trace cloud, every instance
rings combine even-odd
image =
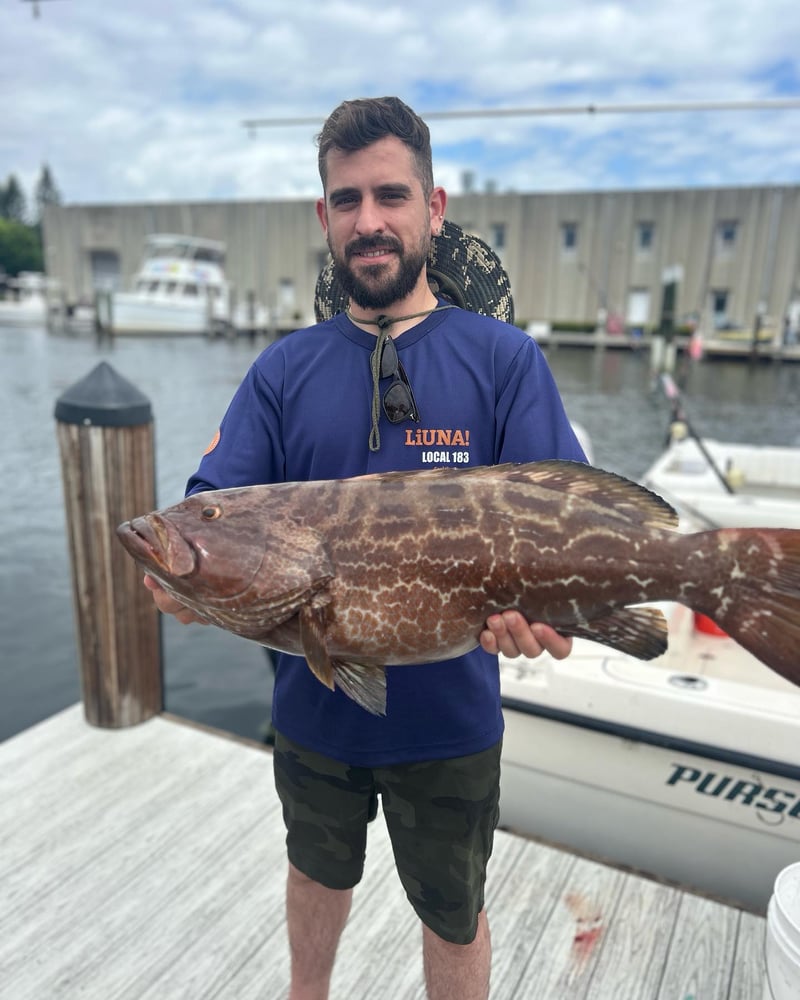
[[[751,0],[678,0],[669,6],[601,0],[501,0],[386,3],[378,7],[363,0],[294,0],[199,0],[187,5],[143,0],[127,5],[88,0],[41,0],[41,17],[33,19],[28,3],[7,6],[0,45],[0,78],[8,95],[0,137],[0,174],[14,172],[29,191],[46,161],[67,201],[81,202],[213,198],[312,197],[318,194],[313,125],[263,129],[250,139],[241,121],[258,117],[320,116],[348,97],[397,93],[419,110],[631,104],[800,96],[800,4],[773,0],[768,10]],[[500,190],[549,190],[729,184],[799,183],[796,134],[800,110],[787,111],[498,118],[431,121],[438,178],[457,192],[468,168],[481,184],[492,180]]]

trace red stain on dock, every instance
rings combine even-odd
[[[601,923],[587,928],[579,928],[574,937],[573,942],[573,949],[581,962],[585,962],[588,958],[602,935],[604,929]]]
[[[584,965],[590,958],[598,942],[601,938],[604,930],[602,915],[589,899],[573,892],[564,898],[564,902],[575,918],[576,928],[573,940],[573,953],[576,963],[580,966]]]

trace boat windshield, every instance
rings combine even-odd
[[[191,260],[212,263],[223,266],[225,253],[216,247],[200,245],[190,241],[172,240],[168,242],[156,241],[149,244],[147,250],[147,256],[152,259],[161,259],[165,258]]]
[[[215,250],[209,248],[197,247],[192,255],[193,259],[215,263],[222,263],[224,255]]]

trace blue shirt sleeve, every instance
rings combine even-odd
[[[506,376],[500,387],[495,411],[496,431],[495,453],[497,462],[525,462],[556,458],[583,462],[587,460],[568,418],[554,379],[544,355],[532,339],[526,337],[508,367]]]
[[[257,364],[253,364],[232,399],[220,425],[218,434],[203,457],[198,468],[187,483],[186,494],[240,486],[280,482],[285,479],[285,459],[282,437],[281,403],[273,387],[266,381]],[[275,354],[273,359],[276,364],[280,364],[280,355]]]

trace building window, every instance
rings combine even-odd
[[[738,222],[735,220],[722,220],[717,225],[717,246],[720,251],[729,253],[735,248],[738,231]]]
[[[715,289],[711,291],[711,306],[714,323],[715,328],[722,328],[728,321],[729,290],[725,289]]]
[[[562,253],[571,255],[576,252],[578,243],[578,224],[574,222],[565,222],[561,224],[561,245]]]
[[[637,223],[636,232],[636,248],[639,253],[649,253],[652,249],[654,244],[655,226],[653,222],[647,221],[642,221]]]
[[[499,252],[505,249],[506,241],[506,228],[505,223],[493,223],[491,226],[491,244],[494,250]]]

